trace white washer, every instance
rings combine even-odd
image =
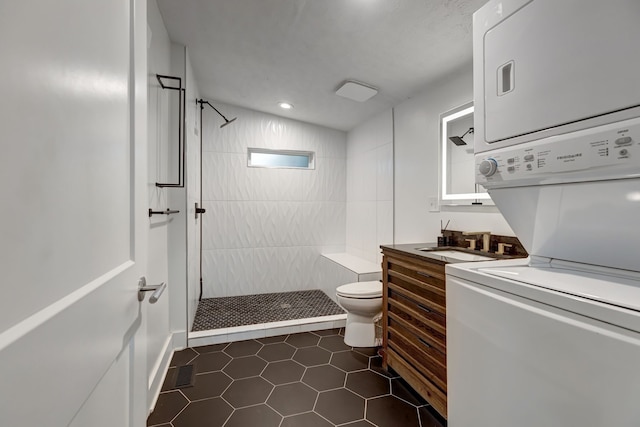
[[[632,274],[626,277],[608,275],[601,272],[575,271],[569,263],[539,267],[529,267],[526,260],[503,262],[447,265],[447,280],[448,415],[449,426],[508,427],[570,426],[593,427],[612,426],[636,427],[640,421],[640,370],[636,369],[640,356],[640,277]]]

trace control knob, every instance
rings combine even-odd
[[[496,173],[497,169],[497,161],[493,158],[487,158],[480,163],[479,167],[479,171],[483,176],[487,177],[491,176]]]

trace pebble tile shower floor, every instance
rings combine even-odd
[[[446,422],[400,378],[381,369],[381,357],[372,349],[352,348],[343,343],[342,330],[333,329],[191,348],[175,353],[166,377],[154,411],[148,418],[147,426],[170,427],[432,427],[446,427]],[[196,373],[193,387],[173,389],[178,366],[194,364]]]
[[[335,315],[346,313],[321,290],[310,290],[308,291],[301,291],[214,298],[206,298],[199,302],[193,324],[192,332],[273,322]]]

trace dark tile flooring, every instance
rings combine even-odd
[[[344,310],[323,292],[319,290],[300,291],[213,298],[205,298],[199,302],[191,331],[199,331],[280,321],[344,314]]]
[[[334,329],[192,348],[175,353],[166,377],[154,411],[148,418],[147,426],[178,427],[348,427],[446,427],[446,422],[398,376],[382,371],[381,358],[374,349],[351,348],[343,343],[342,330]],[[178,366],[193,364],[196,372],[193,386],[179,389],[174,388]]]

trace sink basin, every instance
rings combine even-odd
[[[472,254],[465,252],[455,250],[447,249],[443,250],[439,250],[431,248],[419,248],[417,249],[426,252],[430,252],[436,255],[444,257],[451,258],[461,261],[479,261],[492,260],[496,258],[494,258],[481,255]]]

